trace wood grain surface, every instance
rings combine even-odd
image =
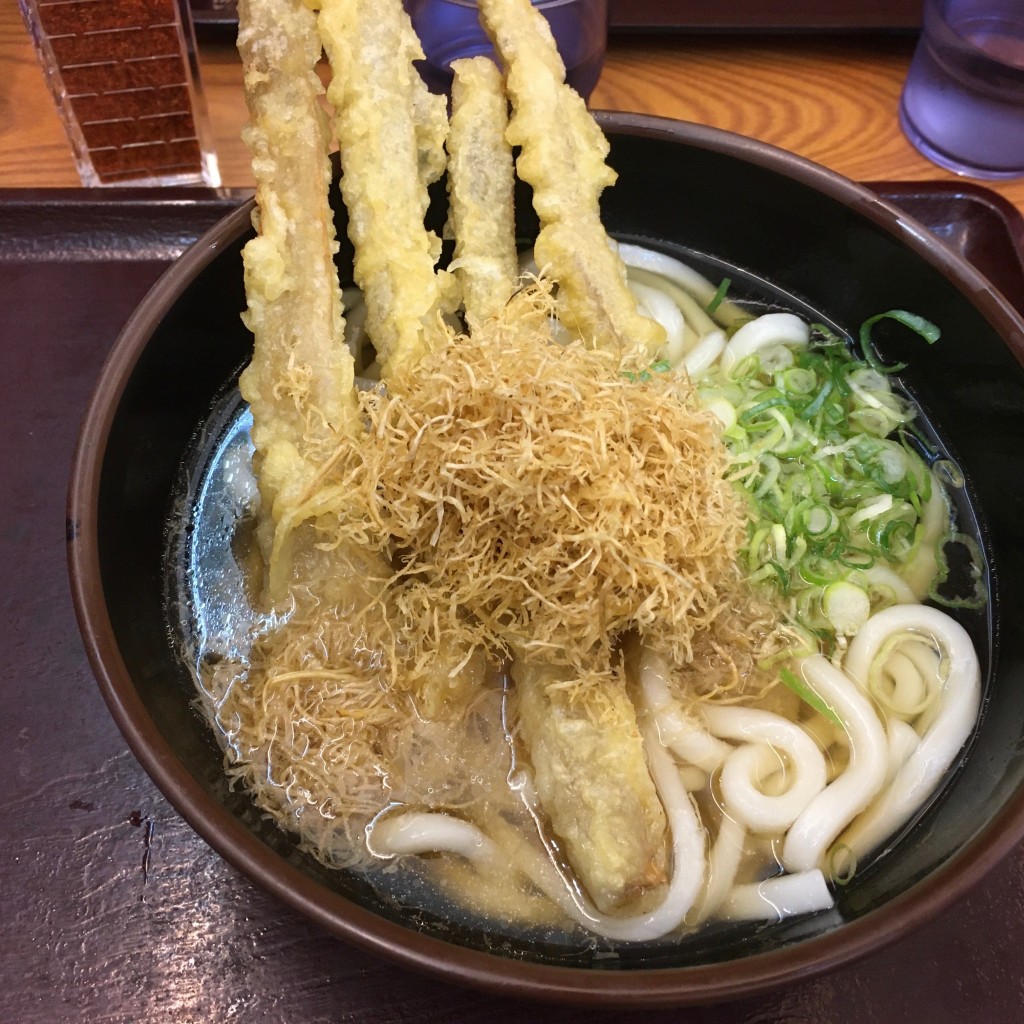
[[[955,176],[928,162],[910,146],[896,123],[900,88],[915,44],[912,36],[879,34],[835,35],[663,35],[650,36],[614,35],[611,40],[604,72],[592,97],[593,107],[647,113],[703,123],[748,135],[798,153],[858,180],[955,180]],[[29,187],[74,186],[78,183],[71,152],[14,0],[0,0],[0,141],[0,186]],[[238,59],[229,41],[201,46],[202,76],[224,185],[248,188],[252,181],[248,156],[238,136],[246,118]],[[986,185],[1024,210],[1024,178]]]

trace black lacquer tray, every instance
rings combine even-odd
[[[324,933],[248,882],[204,844],[162,797],[128,751],[96,688],[75,624],[66,574],[64,511],[68,471],[80,418],[103,360],[134,306],[171,260],[243,197],[204,191],[0,191],[0,274],[3,417],[0,524],[4,571],[0,588],[6,672],[0,691],[0,742],[9,759],[0,813],[0,936],[3,1018],[13,1024],[70,1021],[335,1021],[487,1021],[590,1022],[595,1010],[530,1006],[429,981],[360,951]],[[878,956],[770,996],[707,1009],[645,1013],[650,1023],[686,1020],[717,1022],[841,1021],[858,1024],[912,1020],[1008,1022],[1021,1019],[1020,950],[1024,944],[1024,849],[1018,849],[952,910]],[[1024,219],[995,195],[974,186],[890,183],[875,188],[973,261],[1018,309],[1024,310]]]

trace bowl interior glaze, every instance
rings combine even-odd
[[[211,411],[230,391],[252,348],[238,313],[244,308],[240,248],[251,234],[248,205],[229,216],[178,261],[136,311],[109,358],[83,427],[70,490],[70,516],[80,527],[69,547],[73,588],[83,635],[105,698],[133,750],[175,807],[210,844],[251,878],[340,936],[444,978],[498,991],[583,1003],[678,1005],[749,994],[827,969],[894,940],[960,896],[1024,834],[1024,630],[1018,629],[1024,576],[1024,370],[1024,324],[983,278],[916,224],[857,185],[791,155],[727,133],[651,118],[603,115],[620,181],[604,197],[605,225],[618,238],[664,248],[683,246],[711,262],[751,272],[775,292],[852,331],[870,315],[893,308],[911,309],[940,324],[944,337],[931,349],[897,331],[880,333],[882,356],[909,363],[902,377],[969,481],[964,502],[980,513],[978,528],[989,562],[992,601],[964,619],[979,648],[987,681],[983,716],[969,755],[944,793],[890,855],[877,858],[840,892],[836,910],[774,925],[721,925],[697,936],[605,956],[513,941],[494,928],[453,927],[422,910],[394,906],[353,875],[326,870],[260,816],[244,793],[229,790],[216,741],[192,705],[193,687],[168,615],[168,535],[179,519],[187,457],[209,441]],[[536,231],[525,188],[519,200],[519,232],[526,239]],[[344,280],[350,276],[351,252],[344,241],[337,261]],[[438,194],[429,215],[438,226],[444,219],[444,199]]]

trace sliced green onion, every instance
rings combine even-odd
[[[933,466],[934,471],[950,486],[957,489],[963,488],[965,483],[965,477],[960,467],[954,462],[947,458],[941,458],[936,461]]]
[[[945,544],[939,546],[936,552],[938,571],[928,593],[929,597],[937,603],[949,608],[974,609],[984,607],[987,601],[987,590],[984,583],[982,567],[985,563],[982,553],[974,539],[959,532],[949,539],[946,543],[962,546],[969,558],[969,573],[972,579],[973,587],[972,592],[963,596],[951,596],[943,593],[940,588],[947,584],[950,572],[950,568]]]
[[[874,565],[876,560],[873,554],[869,551],[851,546],[848,546],[838,558],[839,563],[849,568],[861,570],[870,568]]]
[[[720,283],[714,295],[705,307],[705,311],[709,316],[713,316],[725,298],[731,283],[731,279],[725,276]]]
[[[775,485],[781,471],[781,465],[778,459],[772,455],[762,455],[758,460],[762,468],[763,475],[762,480],[754,492],[755,498],[764,497]]]
[[[888,493],[883,493],[851,514],[847,522],[851,528],[890,510],[893,505],[892,495]]]
[[[816,538],[827,536],[838,527],[838,517],[828,506],[817,504],[809,509],[803,518],[807,532]]]
[[[849,342],[825,325],[812,325],[812,344],[787,352],[785,364],[775,365],[770,349],[746,357],[729,371],[711,369],[701,381],[700,395],[723,419],[722,438],[733,460],[727,479],[744,492],[752,511],[742,560],[749,579],[788,601],[790,624],[803,635],[820,638],[827,646],[855,627],[867,607],[872,611],[894,600],[892,592],[865,584],[864,572],[876,566],[894,574],[915,563],[925,539],[923,521],[932,500],[932,472],[927,466],[939,456],[913,424],[914,409],[891,385],[887,373],[871,346],[871,328],[881,319],[895,319],[932,342],[938,329],[920,318],[896,309],[865,322],[861,335],[866,357],[857,359]],[[943,604],[985,600],[978,581],[967,598],[937,596]],[[940,557],[940,578],[935,584],[948,594],[946,562]],[[851,599],[844,609],[842,594]]]
[[[780,386],[785,393],[792,396],[804,397],[812,392],[817,384],[817,376],[812,370],[802,367],[794,367],[783,372],[780,376]]]
[[[915,523],[905,519],[892,519],[873,524],[868,533],[869,538],[875,546],[879,548],[892,558],[898,560],[908,556],[912,552],[917,531]]]
[[[871,317],[862,324],[859,333],[859,340],[861,351],[866,362],[877,372],[885,374],[893,374],[906,367],[906,363],[898,363],[887,366],[882,363],[875,349],[871,334],[873,326],[882,320],[889,319],[897,321],[923,338],[927,343],[932,344],[939,339],[941,332],[935,324],[918,315],[904,310],[894,309]]]
[[[725,398],[715,398],[705,402],[705,407],[715,415],[722,424],[723,430],[727,430],[733,427],[737,421],[737,414],[735,406]]]
[[[854,636],[867,620],[871,612],[870,598],[863,589],[847,580],[841,580],[826,587],[822,596],[822,611],[833,626],[838,635]]]
[[[794,365],[794,351],[789,345],[779,344],[760,349],[758,353],[762,368],[766,373],[775,374],[783,372]]]
[[[832,708],[812,689],[799,677],[795,673],[783,667],[780,671],[780,679],[785,685],[813,709],[839,728],[844,728],[843,722]]]
[[[819,323],[812,323],[810,327],[813,337],[819,340],[820,347],[826,347],[833,346],[845,349],[845,344],[842,337],[826,325]]]
[[[778,406],[789,406],[790,402],[786,397],[777,393],[769,393],[767,397],[758,402],[752,406],[747,408],[740,414],[739,419],[740,423],[751,423],[760,413]]]
[[[800,414],[803,419],[809,419],[818,414],[822,407],[834,388],[832,381],[826,381],[816,397],[806,406],[801,410]]]
[[[828,859],[829,877],[834,884],[841,887],[848,885],[854,878],[857,868],[857,859],[852,849],[846,843],[836,842],[829,852]]]
[[[885,437],[900,423],[900,419],[887,410],[875,408],[853,410],[849,417],[850,423],[858,429],[870,434],[880,437]]]

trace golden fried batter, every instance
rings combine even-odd
[[[239,48],[242,57],[250,121],[243,134],[253,154],[257,206],[253,218],[258,235],[246,245],[243,254],[248,309],[243,319],[254,335],[254,356],[240,380],[241,393],[251,406],[262,503],[264,548],[270,552],[270,591],[279,590],[288,565],[284,554],[295,511],[339,435],[357,428],[357,410],[353,382],[353,360],[344,342],[341,291],[333,261],[337,245],[328,191],[332,173],[327,155],[328,125],[317,101],[324,91],[313,70],[321,51],[315,17],[299,0],[239,0]]]
[[[648,769],[635,711],[619,671],[581,685],[570,670],[516,660],[512,668],[518,733],[528,751],[536,794],[579,880],[600,910],[611,913],[640,899],[666,881],[666,818]]]
[[[636,355],[642,363],[654,357],[664,340],[664,330],[655,322],[641,315],[627,285],[625,267],[614,250],[600,218],[599,195],[616,177],[605,161],[609,145],[578,94],[565,83],[565,70],[546,19],[525,0],[479,0],[480,16],[506,67],[506,87],[514,108],[507,135],[512,145],[522,147],[516,166],[520,177],[534,188],[533,203],[542,225],[535,246],[536,263],[559,285],[559,319],[589,343]]]
[[[455,240],[453,269],[461,285],[466,321],[471,326],[498,314],[511,295],[519,276],[516,250],[513,201],[514,171],[511,147],[504,136],[508,121],[507,102],[500,71],[487,57],[453,61],[452,112],[448,145],[449,156],[448,183],[450,202],[449,225]]]
[[[317,24],[333,71],[327,95],[333,107],[342,165],[341,188],[349,218],[349,235],[355,248],[354,277],[367,303],[366,330],[375,346],[384,377],[390,375],[399,363],[412,362],[434,347],[439,316],[457,306],[457,287],[448,272],[434,273],[441,241],[423,225],[428,203],[426,183],[439,177],[445,165],[442,143],[447,131],[444,98],[430,96],[411,61],[424,57],[420,44],[400,3],[375,0],[323,0]]]

